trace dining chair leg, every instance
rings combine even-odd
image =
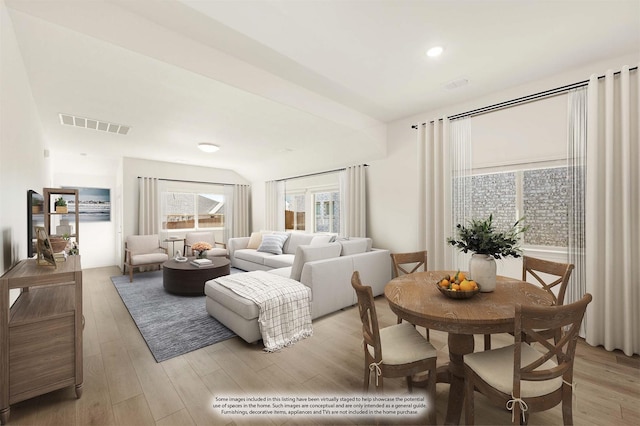
[[[412,393],[413,391],[413,385],[412,376],[407,376],[406,378],[407,384],[407,388],[409,393]]]
[[[491,350],[491,335],[489,334],[485,334],[484,337],[484,351]]]
[[[369,367],[366,363],[366,359],[365,361],[364,372],[363,390],[366,394],[367,393],[369,388],[370,382],[370,377],[371,371],[370,373]]]
[[[563,384],[563,392],[562,409],[563,421],[564,425],[573,425],[572,410],[573,397],[572,393],[572,389],[570,385]]]

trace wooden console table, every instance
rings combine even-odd
[[[74,385],[77,398],[81,397],[83,378],[82,337],[83,324],[82,309],[82,276],[80,256],[69,256],[65,262],[58,262],[57,269],[50,266],[38,266],[35,259],[23,260],[1,277],[0,282],[0,423],[7,424],[10,412],[10,405],[58,389]],[[21,293],[13,306],[9,309],[9,289],[21,288]]]

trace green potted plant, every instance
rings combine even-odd
[[[520,246],[520,236],[529,228],[521,223],[523,219],[518,219],[507,231],[497,231],[493,223],[492,213],[487,219],[472,219],[467,226],[459,224],[456,225],[457,238],[448,237],[447,242],[465,253],[472,252],[472,257],[469,263],[469,275],[480,284],[481,291],[488,292],[495,290],[496,280],[496,268],[495,259],[506,257],[520,257],[522,254]]]
[[[62,196],[59,196],[55,201],[55,209],[56,213],[66,213],[68,212],[67,203]]]

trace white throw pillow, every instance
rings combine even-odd
[[[252,232],[247,246],[247,249],[258,249],[262,241],[262,233],[260,232]]]
[[[357,239],[352,239],[344,241],[340,241],[342,248],[341,256],[347,256],[366,252],[368,248],[368,238],[359,238]]]
[[[283,254],[282,248],[288,237],[288,234],[276,233],[272,234],[262,235],[262,241],[260,245],[257,250],[259,252],[263,252],[270,253],[278,255]]]
[[[335,237],[331,235],[318,235],[314,236],[309,244],[311,246],[318,246],[327,244],[331,242],[332,242]]]

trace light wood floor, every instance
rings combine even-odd
[[[314,335],[278,353],[263,353],[261,345],[249,345],[237,337],[157,364],[108,277],[121,273],[116,267],[84,270],[84,314],[86,321],[84,336],[84,395],[76,401],[72,387],[16,404],[11,407],[10,425],[178,425],[267,424],[349,424],[366,422],[340,417],[321,422],[316,419],[290,418],[231,419],[219,416],[211,409],[214,395],[244,394],[253,395],[343,395],[361,391],[363,370],[360,325],[356,308],[351,308],[314,321]],[[574,409],[575,425],[636,425],[640,416],[640,360],[638,356],[626,357],[620,352],[610,352],[579,342],[575,369],[576,387]],[[510,413],[486,403],[481,395],[476,400],[476,424],[505,424],[510,422]],[[559,406],[546,412],[531,414],[530,424],[563,424]],[[439,425],[443,422],[449,385],[438,384],[436,405]],[[395,324],[395,318],[383,297],[376,301],[381,326]],[[446,334],[431,330],[431,341],[439,350],[439,363],[447,360]],[[404,380],[385,380],[385,391],[406,393]],[[502,339],[506,344],[508,336],[494,336],[494,345]],[[475,347],[483,347],[479,339]]]

